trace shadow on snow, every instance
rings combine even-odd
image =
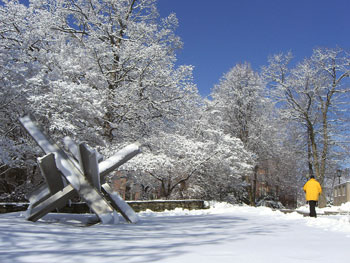
[[[172,216],[142,215],[139,223],[133,224],[102,225],[100,224],[89,227],[77,227],[83,225],[80,217],[92,217],[87,215],[68,215],[64,216],[55,214],[50,214],[36,223],[26,221],[19,213],[14,213],[0,216],[0,261],[17,263],[24,262],[91,262],[92,258],[103,259],[103,262],[116,262],[121,259],[125,262],[160,262],[166,258],[175,257],[193,251],[193,247],[197,247],[216,244],[223,244],[230,241],[230,243],[257,236],[273,235],[274,233],[283,231],[287,226],[260,223],[253,218],[246,218],[237,216],[217,215],[194,215]]]

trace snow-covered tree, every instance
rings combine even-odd
[[[302,132],[299,136],[304,139],[304,155],[308,164],[309,174],[315,174],[323,185],[330,162],[339,160],[339,156],[344,146],[342,138],[345,134],[344,125],[348,125],[344,112],[348,111],[348,94],[349,89],[346,84],[350,73],[350,56],[343,50],[339,48],[334,49],[318,48],[313,50],[313,55],[295,66],[293,69],[289,69],[289,62],[291,58],[291,54],[285,55],[281,54],[271,57],[269,61],[269,66],[265,68],[264,72],[266,79],[270,81],[270,85],[273,89],[272,95],[280,102],[281,109],[283,109],[285,118],[289,119],[299,126]]]
[[[22,115],[26,110],[28,103],[26,90],[27,80],[37,73],[37,64],[31,54],[38,40],[38,36],[32,32],[33,27],[29,19],[25,19],[28,15],[28,10],[24,5],[20,5],[17,1],[2,1],[0,8],[0,185],[5,187],[9,193],[16,191],[16,187],[20,184],[33,181],[36,173],[35,166],[35,155],[39,151],[33,145],[27,142],[27,136],[18,123],[18,117]],[[7,178],[12,174],[26,174],[27,178],[16,182]]]
[[[212,110],[216,111],[219,119],[218,126],[222,127],[226,134],[240,138],[247,149],[255,154],[255,172],[252,170],[247,176],[249,178],[249,185],[248,189],[250,196],[250,202],[255,204],[256,172],[259,167],[262,168],[267,162],[280,156],[282,152],[282,134],[284,129],[282,123],[278,121],[278,116],[273,103],[267,96],[264,83],[262,79],[257,72],[254,72],[249,64],[239,64],[234,67],[220,79],[219,84],[214,87],[211,95],[213,99],[210,103]],[[275,179],[279,176],[277,173]]]
[[[253,149],[256,142],[251,139],[252,138],[260,136],[259,131],[256,127],[256,123],[261,120],[256,118],[262,109],[264,97],[263,98],[264,87],[263,83],[258,74],[252,70],[249,64],[245,63],[246,64],[238,64],[222,77],[219,84],[215,86],[211,94],[213,101],[213,107],[221,112],[222,124],[226,132],[233,135],[241,139],[248,148]]]
[[[250,154],[246,152],[240,140],[232,136],[226,135],[214,126],[203,127],[202,114],[199,109],[202,103],[192,79],[192,66],[175,67],[176,58],[175,51],[181,47],[181,41],[174,33],[178,22],[174,14],[160,20],[154,0],[124,0],[112,1],[78,0],[32,0],[27,8],[16,1],[4,1],[4,5],[0,7],[0,23],[2,42],[0,51],[3,69],[1,73],[2,87],[1,94],[8,94],[3,113],[12,117],[7,123],[17,123],[17,118],[24,113],[32,112],[55,139],[67,134],[79,140],[86,140],[92,147],[101,146],[103,154],[109,155],[122,145],[131,141],[138,140],[145,145],[143,153],[125,165],[130,169],[139,169],[161,185],[162,195],[167,198],[180,194],[181,186],[186,185],[183,195],[199,196],[198,192],[193,190],[202,187],[200,194],[209,189],[210,183],[206,178],[209,174],[218,181],[223,182],[223,176],[238,177],[250,168]],[[6,136],[3,145],[18,144],[18,135],[12,137]],[[8,164],[10,158],[4,157],[1,163]],[[2,153],[8,153],[3,146]],[[17,159],[22,156],[14,153]],[[17,132],[24,132],[17,127]],[[29,143],[23,139],[21,143]]]
[[[253,171],[254,158],[254,154],[248,150],[240,139],[226,132],[221,125],[221,120],[217,110],[213,110],[210,106],[212,102],[208,101],[202,109],[202,113],[197,123],[196,129],[193,130],[195,136],[206,142],[210,142],[214,146],[209,153],[214,156],[207,163],[203,168],[201,176],[197,177],[195,182],[196,190],[201,193],[201,198],[227,201],[232,202],[242,202],[244,198],[242,198],[246,184],[244,181],[245,176]]]
[[[69,135],[80,141],[86,141],[94,147],[101,146],[104,154],[108,155],[121,145],[136,140],[147,142],[152,134],[155,139],[158,133],[177,123],[194,105],[190,102],[197,100],[199,96],[192,79],[192,66],[175,66],[176,59],[175,52],[181,45],[181,41],[174,33],[178,23],[174,14],[160,20],[154,0],[129,0],[107,1],[83,0],[69,1],[31,0],[28,6],[21,5],[18,1],[4,1],[0,8],[0,49],[1,69],[0,73],[1,111],[1,140],[0,144],[1,164],[6,170],[8,166],[27,165],[34,165],[33,158],[29,158],[28,149],[32,155],[37,152],[31,147],[24,148],[30,143],[17,121],[18,117],[29,112],[35,115],[54,139]]]
[[[217,123],[211,121],[215,116],[206,111],[206,107],[202,106],[195,108],[180,120],[176,126],[169,127],[166,131],[158,134],[150,139],[142,154],[133,159],[125,165],[126,169],[130,169],[145,170],[144,175],[155,182],[163,198],[173,198],[175,197],[186,198],[226,199],[228,192],[225,188],[235,188],[234,182],[239,181],[242,176],[252,169],[251,153],[246,150],[241,140],[224,133],[222,129],[215,124]]]
[[[3,105],[19,104],[23,107],[20,114],[30,111],[48,126],[51,134],[69,134],[82,140],[86,140],[93,145],[105,145],[106,140],[118,143],[127,140],[135,140],[155,132],[183,114],[192,96],[198,96],[196,88],[192,81],[192,66],[175,67],[175,50],[182,46],[179,38],[173,33],[178,23],[174,14],[159,20],[154,0],[146,0],[90,1],[86,0],[68,1],[54,1],[32,0],[28,8],[15,1],[4,1],[5,5],[1,7],[0,21],[2,41],[1,49],[3,70],[2,79],[7,84],[2,86],[2,93],[11,95],[6,97],[9,102]],[[12,115],[12,122],[18,117],[18,110],[12,114],[8,106],[3,110]],[[18,102],[20,97],[24,102]]]

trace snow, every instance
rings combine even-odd
[[[132,223],[137,223],[137,222],[139,219],[137,215],[134,211],[125,200],[121,197],[117,191],[113,191],[111,187],[107,184],[109,183],[106,183],[102,185],[102,187],[106,193],[108,193],[109,198],[111,199],[121,212],[125,219]],[[118,219],[117,221],[115,215],[114,217],[117,223],[118,222],[120,221]]]
[[[118,225],[108,225],[98,224],[90,226],[84,225],[95,220],[97,216],[85,214],[81,215],[51,213],[35,223],[26,221],[23,212],[0,214],[0,262],[4,263],[45,262],[151,262],[202,262],[237,262],[241,263],[250,262],[255,263],[270,262],[313,262],[322,263],[335,262],[340,263],[349,261],[350,253],[348,246],[350,239],[350,230],[349,215],[324,215],[324,210],[318,209],[319,214],[318,218],[305,217],[295,212],[286,214],[263,207],[234,206],[224,203],[212,203],[210,209],[200,210],[190,210],[176,209],[171,211],[159,212],[146,211],[138,213],[140,220],[137,224],[127,224],[121,217]],[[341,207],[342,212],[349,213],[350,203]],[[341,208],[326,208],[334,211]]]
[[[103,176],[112,171],[117,167],[124,163],[140,152],[140,143],[136,142],[125,147],[112,156],[105,160],[100,163],[99,164],[99,170],[101,175]]]

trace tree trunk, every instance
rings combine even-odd
[[[312,158],[312,153],[310,140],[309,136],[307,136],[307,140],[308,152],[308,161],[309,177],[310,177],[314,175],[313,169]]]

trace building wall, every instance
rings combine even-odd
[[[295,186],[281,185],[279,181],[274,178],[274,176],[270,174],[270,170],[274,169],[262,168],[257,168],[256,187],[256,199],[258,200],[266,196],[272,197],[276,197],[286,208],[295,208],[297,205],[297,195],[296,191]],[[273,166],[273,162],[268,162],[267,167]]]
[[[350,182],[345,182],[347,183],[340,184],[335,186],[333,192],[333,203],[335,206],[339,206],[342,204],[350,201]]]
[[[124,200],[140,200],[141,198],[142,193],[141,186],[134,181],[132,174],[126,171],[118,171],[114,173],[114,174],[111,178],[110,184],[112,189],[115,191],[117,191]]]

